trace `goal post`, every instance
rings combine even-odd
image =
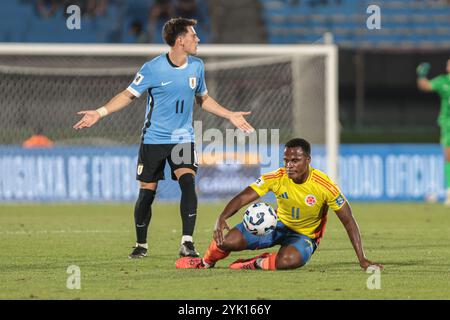
[[[134,144],[139,142],[140,129],[143,124],[143,107],[139,112],[122,111],[124,115],[112,117],[100,125],[80,133],[71,130],[75,112],[84,109],[98,107],[119,91],[126,88],[141,65],[153,57],[167,51],[167,46],[160,45],[72,44],[13,44],[0,44],[0,72],[1,120],[0,145],[21,143],[31,128],[41,125],[62,145],[81,144]],[[296,136],[303,137],[315,144],[324,144],[326,152],[326,172],[332,178],[338,180],[339,129],[338,110],[338,51],[336,46],[331,44],[297,45],[211,45],[201,44],[197,55],[205,61],[206,80],[210,94],[222,104],[234,110],[252,111],[249,121],[255,128],[280,129],[280,144],[284,143],[287,138]],[[195,112],[194,120],[203,120],[203,127],[229,127],[225,120]],[[118,127],[120,132],[116,140],[110,138]],[[145,99],[140,99],[136,104],[145,105]]]

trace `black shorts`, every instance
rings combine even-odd
[[[174,171],[180,168],[188,168],[197,172],[198,165],[197,162],[197,155],[195,149],[194,143],[184,143],[180,144],[140,144],[137,168],[136,180],[148,183],[166,179],[164,178],[164,170],[167,159],[171,168],[171,175],[173,180],[177,180]]]

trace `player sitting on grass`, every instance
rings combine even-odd
[[[307,263],[318,246],[325,229],[328,208],[331,207],[344,225],[362,268],[366,269],[371,265],[383,269],[383,265],[369,261],[364,254],[360,233],[348,202],[337,186],[322,172],[311,167],[310,143],[303,139],[293,139],[286,143],[284,153],[284,161],[285,167],[264,175],[254,183],[245,189],[230,201],[216,221],[214,232],[214,238],[203,258],[182,257],[176,261],[176,267],[183,269],[203,269],[213,267],[217,261],[226,258],[232,251],[253,250],[282,245],[277,253],[264,253],[256,257],[245,260],[241,259],[234,262],[230,265],[230,269],[262,269],[266,270],[293,269],[301,267]],[[277,211],[278,219],[276,230],[265,236],[256,236],[249,233],[244,227],[242,222],[231,230],[226,221],[243,207],[263,196],[271,191],[276,195],[278,207]],[[224,229],[230,230],[224,237],[223,233]]]

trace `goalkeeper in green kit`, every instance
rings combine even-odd
[[[445,205],[450,207],[450,59],[448,59],[446,68],[447,74],[441,75],[430,80],[427,79],[427,75],[430,68],[430,63],[421,63],[417,68],[417,73],[418,77],[417,84],[419,89],[428,92],[437,92],[441,99],[441,106],[438,121],[441,131],[441,143],[444,149],[445,161],[445,178],[446,194]]]

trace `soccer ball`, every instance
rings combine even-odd
[[[265,203],[256,203],[251,205],[250,205],[244,213],[243,222],[245,229],[253,235],[262,236],[266,235],[270,233],[275,229],[277,222],[277,216],[275,212],[271,206]]]

